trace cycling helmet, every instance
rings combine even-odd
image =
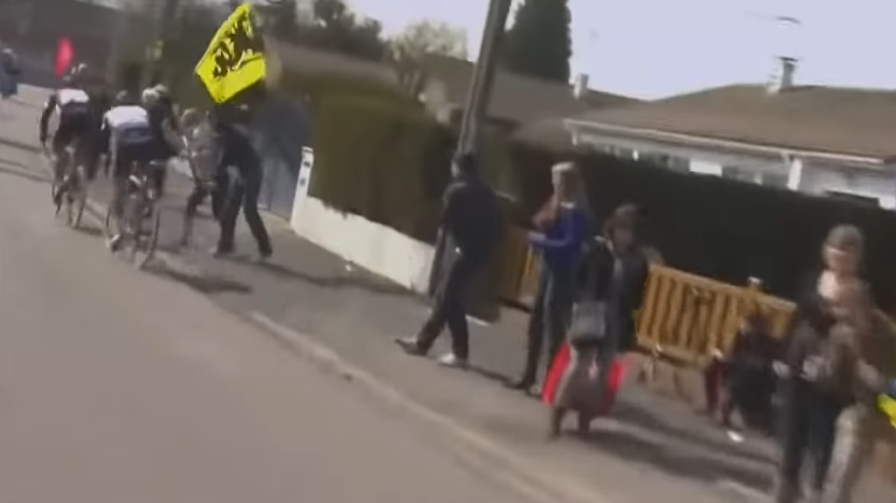
[[[193,108],[189,108],[184,111],[181,117],[180,122],[185,128],[190,128],[197,124],[201,120],[201,116],[197,110]]]
[[[119,106],[130,105],[134,104],[135,101],[130,93],[126,90],[122,90],[117,93],[115,97],[115,105]]]
[[[142,93],[141,97],[141,101],[144,106],[154,106],[159,102],[160,98],[158,91],[152,88],[146,88]]]

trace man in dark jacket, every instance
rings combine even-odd
[[[457,157],[452,166],[454,178],[445,191],[441,222],[441,230],[446,239],[446,264],[435,293],[432,312],[417,336],[395,341],[409,354],[426,355],[447,324],[452,337],[452,352],[442,357],[440,363],[447,366],[464,367],[468,360],[468,330],[464,300],[466,291],[475,274],[487,265],[496,244],[499,231],[500,214],[496,195],[488,185],[477,175],[473,154],[465,154]]]
[[[218,256],[230,254],[234,251],[234,242],[236,221],[241,208],[247,223],[257,243],[261,261],[272,255],[272,247],[268,233],[258,211],[258,202],[263,176],[261,161],[250,139],[249,126],[251,110],[246,106],[222,105],[216,110],[215,125],[221,159],[219,166],[219,188],[226,194],[220,217],[221,233],[215,253]],[[240,180],[230,180],[225,171],[230,167],[236,167]]]

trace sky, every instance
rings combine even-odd
[[[775,56],[799,57],[796,79],[798,84],[819,84],[854,87],[896,88],[896,45],[889,40],[896,14],[896,0],[568,0],[572,17],[573,47],[572,72],[588,74],[591,88],[647,99],[652,99],[737,82],[766,82],[775,69]],[[487,0],[348,0],[357,13],[380,19],[387,34],[399,33],[408,23],[422,19],[441,21],[467,29],[470,57],[476,57],[486,14]],[[777,16],[790,16],[800,20],[800,25],[775,22]]]

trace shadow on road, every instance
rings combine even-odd
[[[753,443],[735,444],[723,438],[714,439],[705,433],[686,429],[675,425],[658,417],[649,409],[649,405],[641,403],[628,403],[623,398],[614,405],[613,417],[621,422],[637,425],[649,431],[653,431],[663,435],[682,440],[709,450],[713,452],[721,453],[742,459],[760,463],[769,463],[773,462],[770,455],[760,452],[750,447]],[[707,418],[705,428],[717,428]],[[658,403],[652,403],[653,408],[662,409],[662,405]],[[694,418],[698,421],[704,418]]]
[[[402,297],[416,297],[415,293],[400,286],[378,278],[373,277],[362,272],[348,272],[339,275],[325,276],[314,275],[292,269],[286,266],[271,262],[255,263],[244,257],[234,257],[228,260],[239,263],[250,264],[262,271],[273,275],[278,278],[283,278],[310,283],[322,288],[355,288],[379,294]]]
[[[27,151],[33,153],[38,154],[42,153],[42,149],[38,146],[21,142],[7,138],[0,137],[0,145],[3,145],[14,148]]]
[[[175,270],[163,262],[157,262],[144,270],[148,273],[164,279],[172,280],[185,285],[197,292],[204,294],[229,293],[235,293],[243,295],[251,294],[252,290],[248,285],[226,278],[200,274],[191,274],[184,272]]]
[[[41,175],[32,171],[29,167],[16,162],[3,159],[0,159],[0,175],[15,176],[27,180],[39,183],[50,183],[49,178]]]
[[[101,228],[93,226],[85,226],[82,222],[81,226],[75,228],[76,231],[82,234],[87,236],[96,238],[97,237],[102,237],[103,231]]]
[[[766,491],[772,486],[771,466],[751,467],[733,462],[720,456],[703,456],[684,453],[674,447],[661,445],[639,437],[627,431],[613,431],[604,433],[594,432],[583,439],[588,445],[628,461],[648,465],[674,476],[714,484],[724,480],[733,481],[758,491]]]

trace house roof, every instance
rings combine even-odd
[[[330,51],[324,51],[300,45],[273,40],[267,41],[276,53],[280,63],[285,69],[296,70],[311,73],[324,73],[339,74],[374,80],[389,85],[398,85],[398,79],[391,67],[381,63],[369,61]]]
[[[528,144],[542,147],[561,152],[570,150],[574,147],[571,136],[567,130],[564,123],[564,119],[559,117],[551,117],[534,121],[520,126],[513,134],[513,139]]]
[[[745,143],[758,146],[855,156],[886,160],[896,157],[896,92],[887,90],[856,89],[815,86],[796,86],[771,95],[762,85],[731,85],[610,110],[599,110],[580,115],[571,121],[576,123],[622,127],[635,136],[638,131],[671,133],[703,138]]]
[[[588,90],[580,100],[574,97],[571,85],[514,74],[500,69],[496,72],[489,112],[490,116],[502,119],[508,119],[521,124],[550,117],[563,117],[577,115],[588,110],[637,103],[636,99],[610,93]],[[475,64],[464,60],[441,56],[432,56],[426,61],[425,68],[429,77],[439,80],[445,87],[448,101],[461,107],[465,104]]]

